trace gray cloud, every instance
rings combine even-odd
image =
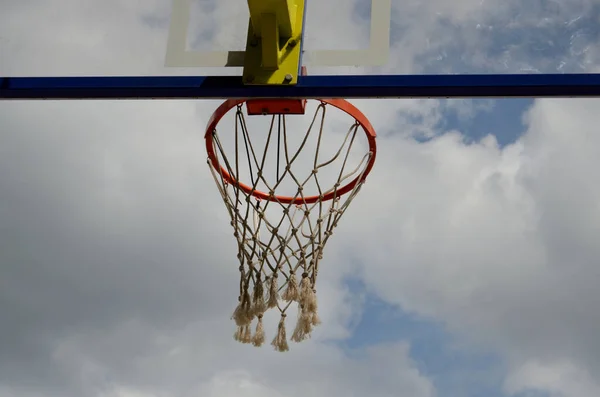
[[[0,395],[42,396],[245,395],[389,395],[434,396],[432,383],[414,368],[405,342],[346,355],[330,342],[347,337],[361,309],[361,299],[342,286],[344,276],[362,274],[373,291],[389,302],[442,321],[472,342],[494,347],[510,364],[507,391],[540,386],[575,396],[587,396],[598,387],[591,379],[583,389],[576,384],[583,374],[598,375],[596,265],[597,190],[594,186],[596,101],[539,101],[528,115],[528,134],[514,145],[500,150],[492,138],[467,146],[459,133],[446,134],[422,145],[411,140],[413,135],[437,137],[443,109],[438,101],[356,101],[380,131],[381,152],[374,172],[330,244],[319,287],[324,323],[313,340],[285,355],[238,345],[232,340],[229,316],[236,298],[235,248],[227,217],[206,168],[202,137],[206,119],[217,103],[168,102],[0,103],[0,237]],[[0,36],[8,38],[3,65],[9,74],[161,74],[170,2],[74,1],[65,2],[29,2],[2,6]],[[507,16],[515,3],[462,1],[448,8],[447,2],[395,3],[396,23],[409,29],[394,45],[392,72],[425,70],[425,56],[442,53],[452,41],[461,41],[475,54],[493,44],[467,28],[448,34],[443,20],[474,25],[495,19],[521,21]],[[351,20],[352,8],[342,8],[339,46],[360,44],[366,30],[361,18]],[[229,46],[247,27],[217,24],[213,39],[217,46]],[[560,24],[598,2],[573,1],[556,9],[555,21]],[[316,10],[311,35],[315,43],[331,25],[327,13]],[[530,59],[518,51],[510,53],[518,64],[547,66],[543,57]],[[219,3],[204,18],[228,19],[227,2]],[[594,71],[594,46],[578,56]],[[559,385],[548,381],[549,375],[575,374]],[[475,57],[469,65],[487,65],[492,56]]]

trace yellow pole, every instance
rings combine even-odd
[[[269,85],[296,84],[300,72],[301,44],[304,18],[305,0],[248,0],[248,5],[250,17],[244,67],[243,80],[245,84],[258,85]]]

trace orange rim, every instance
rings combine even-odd
[[[320,102],[328,104],[343,111],[354,118],[360,125],[368,138],[369,150],[372,154],[363,174],[358,176],[347,184],[334,191],[328,193],[322,197],[318,195],[303,197],[279,196],[278,195],[272,196],[259,190],[255,190],[250,186],[238,181],[229,174],[225,168],[221,166],[214,151],[213,131],[215,131],[219,122],[230,110],[238,105],[246,102],[246,99],[229,99],[220,105],[212,115],[206,128],[205,139],[207,153],[212,165],[216,169],[220,169],[224,180],[228,183],[237,186],[245,192],[257,198],[270,201],[277,201],[288,204],[291,203],[295,204],[314,203],[320,200],[325,201],[341,196],[351,191],[359,182],[364,182],[367,176],[370,172],[374,164],[376,156],[376,133],[370,122],[365,115],[353,105],[344,99],[319,99]]]

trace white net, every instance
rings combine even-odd
[[[313,327],[320,322],[317,312],[316,285],[320,261],[323,257],[323,250],[340,218],[360,189],[374,159],[373,148],[365,143],[367,135],[359,121],[352,117],[351,125],[340,130],[339,116],[350,117],[339,110],[332,122],[333,129],[324,134],[327,111],[334,112],[338,110],[324,102],[317,101],[316,109],[308,127],[300,134],[297,120],[308,120],[303,116],[249,116],[252,122],[267,122],[262,132],[250,131],[242,104],[236,105],[233,125],[219,124],[219,128],[233,128],[234,134],[221,137],[215,129],[206,133],[212,137],[213,153],[218,162],[207,161],[229,214],[237,243],[240,275],[238,305],[233,314],[237,329],[234,336],[236,340],[260,346],[264,343],[263,314],[268,310],[278,310],[282,316],[272,344],[277,351],[288,351],[285,323],[286,314],[292,305],[298,305],[298,318],[291,336],[292,341],[299,342],[310,337]],[[293,117],[298,118],[291,124],[295,128],[288,128],[288,120]],[[252,323],[255,319],[257,324],[253,332]]]

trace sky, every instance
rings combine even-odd
[[[325,249],[318,282],[321,323],[309,341],[292,345],[284,355],[267,345],[259,349],[234,342],[231,313],[237,302],[237,253],[228,218],[206,164],[202,130],[219,101],[0,102],[0,397],[225,397],[229,396],[592,397],[600,395],[600,313],[600,249],[595,239],[600,231],[600,189],[594,176],[600,162],[600,99],[400,100],[352,100],[371,121],[379,136],[376,166]],[[529,1],[505,0],[393,1],[390,62],[382,67],[315,69],[309,73],[600,73],[600,0]],[[166,0],[32,0],[0,2],[0,75],[91,75],[234,74],[240,70],[167,69],[163,67],[171,3]],[[357,48],[368,44],[369,3],[363,0],[330,0],[325,4],[309,3],[306,49]],[[196,1],[189,42],[194,49],[241,49],[247,30],[244,1]]]

